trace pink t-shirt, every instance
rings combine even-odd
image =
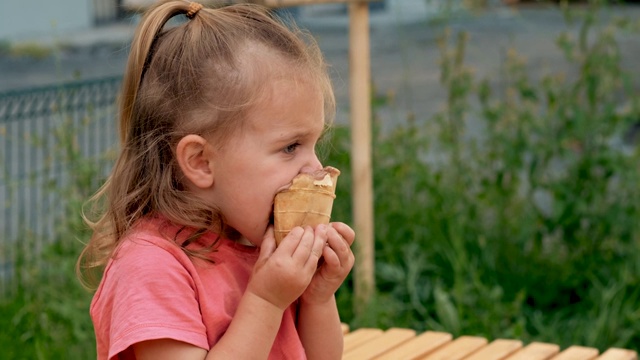
[[[166,221],[157,218],[143,221],[121,243],[113,258],[107,264],[101,283],[93,299],[90,311],[96,333],[98,360],[125,359],[136,359],[130,347],[136,343],[147,340],[167,338],[184,342],[209,350],[222,337],[229,325],[248,283],[249,278],[259,253],[258,248],[241,245],[228,239],[219,239],[215,252],[209,255],[214,263],[191,259],[172,241],[179,228],[171,225]],[[306,359],[305,353],[295,326],[296,303],[285,311],[280,328],[268,359]],[[211,242],[216,238],[214,234],[207,234],[201,239]],[[187,234],[180,234],[183,239]]]

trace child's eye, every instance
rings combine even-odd
[[[298,143],[294,143],[289,145],[283,149],[283,152],[287,154],[291,154],[294,153],[297,148],[300,144]]]

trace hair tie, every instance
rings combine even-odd
[[[189,3],[189,8],[186,14],[186,17],[190,19],[191,19],[204,7],[200,3],[192,2]]]

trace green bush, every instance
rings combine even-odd
[[[2,359],[90,359],[96,356],[95,339],[89,311],[92,294],[82,287],[76,276],[75,264],[84,242],[91,236],[81,217],[82,204],[94,192],[102,178],[97,171],[105,160],[84,157],[78,147],[77,136],[80,130],[69,118],[61,117],[53,119],[59,122],[55,131],[55,144],[49,144],[47,150],[55,153],[55,157],[68,165],[68,183],[62,187],[56,187],[57,180],[52,179],[45,190],[54,193],[64,201],[64,213],[55,215],[56,223],[54,242],[45,245],[27,229],[17,241],[8,243],[18,248],[10,253],[17,253],[14,282],[15,286],[0,298],[0,346],[3,350]],[[32,139],[37,146],[44,146],[44,142],[37,139]],[[29,181],[36,179],[34,174]]]
[[[614,346],[637,349],[640,342],[640,237],[640,154],[636,145],[623,142],[625,132],[640,120],[640,106],[637,79],[622,69],[615,34],[628,29],[629,22],[615,20],[608,24],[598,25],[596,8],[581,14],[572,13],[573,19],[581,20],[577,39],[568,32],[558,37],[557,44],[577,73],[576,77],[552,72],[536,80],[529,77],[525,61],[511,49],[506,55],[500,94],[495,83],[477,79],[463,61],[467,35],[461,32],[454,40],[448,32],[440,39],[443,84],[448,92],[447,108],[428,121],[409,120],[388,132],[379,132],[380,124],[376,122],[373,155],[375,194],[375,237],[377,293],[365,312],[354,312],[350,287],[342,288],[339,297],[342,316],[354,326],[409,327],[419,330],[441,330],[457,335],[478,335],[557,343],[564,347],[574,343],[603,349]],[[335,205],[337,217],[350,219],[349,131],[341,127],[335,130],[333,149],[326,162],[345,170]],[[469,121],[481,124],[481,134],[467,131]]]
[[[0,300],[1,326],[3,330],[0,336],[0,345],[4,349],[2,359],[86,359],[95,358],[95,340],[89,314],[89,306],[91,299],[91,294],[80,286],[74,271],[75,263],[80,247],[76,239],[77,233],[68,232],[66,240],[61,239],[48,248],[35,265],[32,258],[28,263],[23,261],[15,264],[21,274],[18,278],[19,287],[11,297]],[[35,240],[29,240],[29,244],[35,244]]]

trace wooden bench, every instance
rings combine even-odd
[[[538,342],[534,342],[526,345],[518,340],[499,339],[489,342],[486,338],[470,336],[462,336],[456,339],[450,334],[442,332],[427,331],[419,335],[412,329],[392,328],[385,331],[374,328],[362,328],[349,332],[349,327],[343,323],[344,343],[343,360],[365,360],[370,359],[383,360],[404,360],[413,359],[442,360],[570,360],[639,360],[636,351],[617,348],[611,348],[601,354],[594,348],[579,346],[572,346],[562,350],[558,345]]]

